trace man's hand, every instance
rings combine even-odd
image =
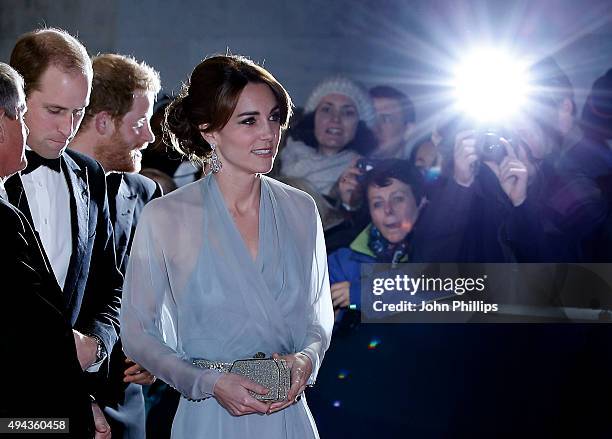
[[[93,364],[96,362],[96,356],[98,345],[97,340],[91,337],[85,335],[73,329],[73,333],[77,352],[78,359],[81,366],[82,370],[86,370]]]
[[[343,282],[338,282],[331,285],[331,292],[333,308],[336,309],[347,307],[350,305],[350,282],[346,281],[341,281]]]
[[[95,430],[95,439],[111,439],[111,429],[102,411],[96,402],[92,402],[92,411],[94,420]]]
[[[494,162],[486,161],[485,163],[494,173],[497,177],[503,190],[508,196],[515,207],[517,207],[523,203],[527,196],[528,171],[526,166],[522,161],[518,159],[515,150],[505,139],[501,138],[500,141],[505,147],[507,154],[499,165]]]
[[[298,401],[300,396],[304,391],[309,378],[312,372],[312,363],[309,357],[302,353],[291,354],[282,356],[277,353],[273,353],[273,358],[278,359],[284,359],[291,372],[291,384],[286,401],[275,402],[270,405],[268,413],[273,413],[281,410]]]
[[[152,384],[156,379],[156,377],[141,366],[127,357],[125,361],[128,366],[124,372],[125,377],[124,377],[123,381],[127,383],[134,383],[142,385],[148,385]]]
[[[457,134],[454,150],[454,178],[457,184],[466,187],[470,187],[474,181],[476,170],[476,163],[479,159],[476,147],[476,143],[475,134],[473,130],[463,131]]]

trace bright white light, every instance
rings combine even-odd
[[[528,84],[526,74],[526,68],[518,58],[514,58],[495,49],[481,49],[468,56],[462,64],[457,68],[455,76],[455,97],[459,111],[481,122],[494,122],[506,120],[518,112],[525,101],[528,91]]]

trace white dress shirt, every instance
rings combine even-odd
[[[72,240],[70,196],[65,176],[63,170],[58,173],[44,166],[40,166],[32,172],[21,176],[33,222],[33,226],[37,230],[59,285],[63,290],[65,283],[72,252]]]
[[[4,186],[5,179],[4,177],[0,177],[0,198],[5,199],[3,200],[8,201],[8,197],[7,193],[5,189],[5,184]]]
[[[21,176],[24,189],[26,193],[34,227],[39,233],[41,241],[59,285],[63,291],[72,253],[72,239],[70,194],[63,167],[59,173],[44,166],[40,166],[32,172]],[[86,372],[97,372],[101,366],[103,359],[89,366]]]

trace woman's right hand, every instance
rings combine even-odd
[[[330,289],[331,291],[333,308],[336,309],[348,307],[350,304],[350,285],[351,285],[349,281],[343,281],[332,284]]]
[[[353,159],[351,163],[344,171],[338,180],[338,190],[341,201],[343,205],[352,207],[360,201],[357,198],[360,184],[357,178],[364,173],[356,165],[358,159]]]
[[[268,393],[268,389],[242,376],[231,373],[227,373],[220,377],[216,383],[213,390],[213,395],[217,400],[228,412],[234,416],[240,416],[255,413],[267,413],[270,405],[256,399],[248,392],[249,390],[262,395]]]
[[[475,162],[479,161],[479,158],[476,147],[475,132],[471,130],[469,131],[463,131],[457,134],[454,150],[454,178],[457,184],[466,187],[470,187],[474,181],[476,169]]]

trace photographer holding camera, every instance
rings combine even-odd
[[[450,168],[452,176],[431,201],[415,234],[415,241],[428,244],[414,246],[421,251],[415,258],[422,261],[453,262],[593,262],[593,253],[585,244],[593,239],[609,211],[601,186],[586,166],[584,158],[591,149],[584,142],[580,142],[566,152],[562,152],[562,144],[566,143],[560,110],[566,100],[558,99],[567,90],[557,85],[569,82],[556,79],[563,73],[553,61],[546,59],[531,68],[536,87],[529,106],[502,131],[508,140],[498,133],[482,129],[466,131],[463,122],[455,123],[452,131],[457,134],[447,136],[448,141],[454,139],[453,162]]]
[[[527,201],[529,170],[537,167],[527,159],[528,154],[523,145],[513,145],[504,138],[497,138],[499,151],[497,161],[486,153],[483,143],[482,135],[473,130],[461,130],[455,136],[452,170],[452,176],[425,210],[420,225],[415,232],[416,251],[415,258],[420,261],[437,262],[507,262],[515,260],[514,252],[520,241],[526,244],[533,240],[533,220]]]
[[[408,96],[396,88],[386,85],[378,85],[369,90],[376,115],[376,122],[374,126],[374,131],[377,142],[376,148],[369,152],[366,158],[354,158],[338,179],[337,186],[338,196],[344,208],[350,211],[358,208],[362,200],[358,199],[360,191],[360,183],[363,179],[363,173],[373,169],[380,161],[388,159],[409,159],[415,142],[414,135],[416,120],[414,104]]]
[[[482,163],[488,167],[498,180],[501,188],[515,207],[519,206],[525,201],[527,194],[527,179],[528,175],[526,154],[520,145],[519,147],[523,160],[518,158],[514,148],[507,140],[500,137],[499,141],[506,154],[499,163],[493,160],[484,159]],[[464,131],[457,134],[454,153],[454,180],[458,185],[468,188],[474,183],[480,157],[483,153],[478,151],[478,142],[473,131]]]

